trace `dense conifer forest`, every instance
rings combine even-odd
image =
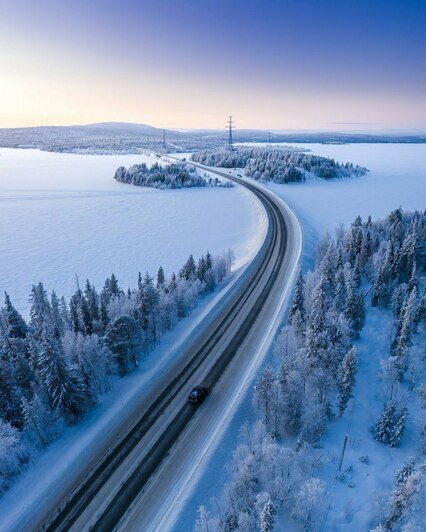
[[[366,406],[374,412],[375,422],[363,432],[365,440],[376,442],[376,453],[389,452],[405,440],[407,421],[411,426],[411,443],[416,453],[405,461],[393,455],[400,465],[390,489],[381,494],[378,509],[364,508],[363,512],[370,512],[372,526],[376,531],[395,530],[420,530],[424,508],[425,478],[424,455],[426,451],[426,383],[425,339],[426,335],[426,213],[406,213],[397,208],[386,219],[375,222],[357,217],[348,230],[340,228],[333,239],[328,234],[318,245],[315,269],[304,273],[299,271],[286,324],[275,341],[275,363],[266,366],[256,383],[253,398],[256,421],[243,427],[241,442],[234,451],[231,467],[231,479],[214,505],[217,515],[212,515],[202,506],[196,527],[198,531],[260,530],[265,532],[274,530],[274,518],[280,523],[292,523],[308,530],[320,530],[333,494],[332,485],[320,477],[327,460],[327,451],[322,442],[332,420],[347,417],[349,423],[355,416],[361,419],[367,415],[356,403],[359,369],[374,388],[375,402]],[[358,343],[371,314],[381,316],[381,325],[390,324],[390,338],[372,365],[374,338],[366,338],[369,352],[362,348],[362,358],[358,352]],[[369,457],[362,453],[362,441],[358,441],[359,450],[358,465],[338,471],[335,482],[349,485],[353,467],[369,467]],[[370,493],[371,502],[379,494]],[[372,470],[371,475],[380,476],[378,471]],[[370,366],[379,368],[371,374]],[[377,335],[377,325],[372,332]]]
[[[324,179],[331,179],[347,177],[357,177],[363,175],[367,172],[366,168],[355,166],[351,163],[341,164],[332,159],[310,154],[302,150],[294,148],[258,148],[238,147],[232,151],[223,149],[205,150],[197,152],[192,155],[193,160],[205,165],[229,168],[244,168],[245,175],[257,180],[272,181],[278,183],[302,182],[309,176]]]
[[[41,283],[33,285],[30,296],[30,316],[27,322],[14,306],[7,293],[0,311],[0,493],[4,493],[18,475],[38,454],[63,433],[66,427],[74,425],[84,417],[87,411],[95,405],[100,395],[110,390],[116,376],[124,376],[138,367],[139,361],[157,345],[163,335],[189,314],[203,294],[210,293],[229,274],[234,254],[230,250],[215,258],[208,252],[197,261],[191,255],[178,273],[166,276],[161,266],[155,279],[147,273],[139,276],[136,288],[122,290],[114,273],[106,280],[100,292],[87,280],[83,286],[79,286],[68,302],[53,291],[49,296]]]

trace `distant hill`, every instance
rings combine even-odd
[[[14,148],[38,148],[46,151],[97,154],[120,153],[140,153],[148,150],[160,152],[169,151],[193,151],[205,148],[212,148],[225,145],[227,141],[227,132],[225,128],[220,130],[210,129],[189,130],[179,131],[166,129],[166,148],[163,144],[163,129],[145,124],[118,122],[102,122],[84,125],[62,126],[47,126],[0,129],[0,146]],[[268,134],[272,143],[286,142],[315,143],[426,143],[426,134],[411,135],[328,132],[282,132],[272,131]],[[234,134],[234,142],[267,142],[268,133],[264,130],[247,129],[235,129]]]

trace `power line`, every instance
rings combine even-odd
[[[231,115],[229,115],[229,118],[227,122],[228,136],[228,147],[229,151],[233,151],[233,131],[235,128],[235,123],[233,120]]]

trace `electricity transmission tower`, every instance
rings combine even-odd
[[[166,131],[167,130],[163,129],[163,148],[166,149]]]
[[[227,128],[229,133],[228,138],[228,149],[229,151],[233,151],[233,131],[235,128],[235,123],[233,120],[231,114],[227,122]]]
[[[269,130],[267,133],[267,143],[269,144],[271,140],[271,135]]]

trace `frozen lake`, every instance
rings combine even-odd
[[[9,292],[14,303],[21,312],[28,313],[28,297],[33,283],[42,281],[47,289],[68,297],[76,288],[76,274],[82,284],[88,277],[99,289],[112,271],[116,274],[122,287],[135,286],[138,271],[155,273],[161,264],[167,273],[179,268],[191,252],[197,257],[207,250],[214,254],[231,247],[240,263],[255,249],[259,238],[259,206],[242,187],[175,190],[158,191],[118,183],[112,178],[116,168],[142,162],[155,162],[156,156],[132,155],[113,155],[95,156],[51,153],[34,150],[0,149],[0,290]]]

